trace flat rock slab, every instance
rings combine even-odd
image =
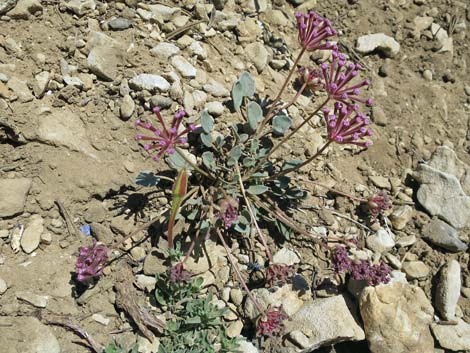
[[[19,178],[15,179],[0,179],[0,218],[6,217],[10,217],[14,216],[23,212],[27,195],[31,187],[32,183],[32,179],[26,178]]]
[[[437,246],[452,252],[466,251],[468,247],[465,243],[460,240],[458,236],[458,231],[446,223],[438,219],[434,219],[429,223],[425,225],[422,229],[422,235],[424,239]]]
[[[362,36],[357,39],[356,50],[362,54],[366,54],[371,53],[375,51],[379,51],[384,55],[388,57],[392,57],[396,56],[399,52],[400,48],[400,44],[393,38],[382,33],[375,33]]]
[[[302,349],[298,352],[305,353],[310,352],[324,345],[329,345],[344,341],[355,340],[363,340],[365,336],[364,332],[352,314],[343,296],[334,296],[328,298],[318,299],[312,302],[305,303],[291,318],[291,320],[285,322],[289,338]]]
[[[421,288],[400,282],[392,282],[391,284],[365,288],[360,298],[360,311],[363,319],[365,332],[371,353],[411,353],[434,352],[434,341],[430,331],[429,326],[433,319],[434,309]]]
[[[58,342],[51,329],[47,326],[43,324],[37,319],[33,317],[0,317],[0,326],[2,327],[0,337],[0,345],[2,352],[9,353],[60,353],[60,347]]]
[[[433,324],[431,327],[433,333],[439,343],[443,348],[448,349],[454,351],[459,351],[470,350],[470,325],[461,319],[460,318],[457,325],[443,325]]]

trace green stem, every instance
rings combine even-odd
[[[298,63],[305,52],[306,48],[302,48],[299,54],[294,62],[290,71],[287,77],[278,93],[276,97],[273,101],[268,112],[263,120],[260,125],[258,131],[261,131],[264,126],[272,119],[273,112],[275,108],[276,105],[280,99],[282,94],[296,69]]]
[[[185,156],[183,152],[177,147],[175,147],[175,150],[191,167],[202,175],[208,178],[213,181],[216,181],[217,179],[217,178],[207,173]]]
[[[287,141],[305,125],[328,103],[330,98],[329,97],[311,114],[297,127],[293,130],[286,136],[275,146],[271,149],[268,153],[257,165],[252,171],[248,172],[246,176],[243,178],[243,182],[247,180],[257,171],[264,165],[271,155]]]
[[[302,163],[291,168],[282,171],[268,178],[271,180],[275,179],[280,176],[282,176],[302,168],[306,165],[310,163],[316,158],[320,155],[321,155],[324,150],[329,146],[332,141],[333,140],[328,140],[314,155]]]

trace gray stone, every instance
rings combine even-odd
[[[302,348],[299,352],[304,353],[310,352],[324,345],[330,345],[345,341],[355,340],[363,340],[365,336],[364,332],[351,312],[344,296],[335,296],[327,298],[319,299],[305,303],[291,318],[289,321],[285,321],[286,328],[289,338],[295,341]]]
[[[135,104],[134,101],[130,95],[125,95],[122,100],[121,102],[120,109],[120,115],[121,119],[126,120],[127,120],[131,117],[134,112],[135,108]]]
[[[34,293],[28,292],[17,292],[16,294],[16,298],[23,301],[28,303],[38,308],[44,308],[47,306],[49,298],[47,296],[39,295]]]
[[[369,249],[375,252],[380,253],[384,253],[390,251],[395,245],[394,235],[390,232],[382,228],[375,233],[375,234],[371,235],[366,238],[366,244]]]
[[[206,51],[200,42],[196,41],[195,41],[190,44],[189,49],[192,54],[197,56],[200,59],[206,59],[207,57],[207,53]]]
[[[208,93],[215,97],[226,97],[230,96],[230,92],[224,85],[217,81],[213,79],[209,79],[208,83],[204,84],[203,89]]]
[[[434,341],[429,329],[429,325],[433,320],[434,309],[421,288],[400,282],[393,282],[387,285],[381,285],[374,287],[366,287],[360,298],[360,310],[364,325],[364,329],[369,348],[374,353],[404,353],[433,352],[434,346]]]
[[[44,94],[47,88],[50,81],[50,73],[46,71],[44,71],[34,76],[36,77],[35,78],[35,82],[33,85],[33,89],[34,93],[37,98],[41,98]]]
[[[300,262],[300,258],[298,254],[292,250],[291,250],[284,247],[277,252],[273,255],[273,263],[276,264],[283,264],[291,266]]]
[[[109,29],[116,31],[124,30],[129,28],[132,27],[132,23],[133,24],[131,20],[124,18],[118,17],[108,22],[108,25]]]
[[[151,107],[159,107],[162,109],[167,109],[171,107],[173,103],[173,101],[171,98],[164,96],[160,95],[156,95],[151,97],[150,102]]]
[[[192,93],[194,106],[196,108],[200,108],[204,105],[207,100],[207,95],[205,92],[198,90],[196,90]]]
[[[449,251],[455,252],[466,251],[468,246],[464,243],[458,238],[458,231],[446,223],[438,219],[434,219],[422,228],[422,234],[423,238],[433,244]]]
[[[391,58],[396,56],[399,52],[400,48],[400,44],[393,38],[382,33],[375,33],[362,36],[357,39],[356,49],[359,53],[363,54],[367,54],[372,52],[376,50],[380,52],[384,55]]]
[[[393,228],[397,230],[402,230],[406,225],[412,218],[414,212],[412,207],[408,205],[405,205],[397,207],[390,216],[390,218]]]
[[[4,14],[13,8],[14,8],[18,0],[0,0],[0,15],[2,15]]]
[[[370,181],[378,188],[390,190],[391,189],[391,185],[389,179],[385,177],[378,175],[376,176],[369,176]]]
[[[96,4],[94,0],[72,0],[66,3],[65,2],[65,7],[69,10],[71,11],[78,16],[82,16],[96,9]]]
[[[147,90],[151,92],[155,92],[158,91],[162,92],[166,92],[170,89],[170,85],[168,81],[160,75],[148,74],[139,74],[131,79],[129,82],[130,88],[137,90]]]
[[[436,290],[436,308],[440,315],[445,320],[455,320],[456,307],[460,296],[461,284],[461,271],[460,264],[455,260],[450,260],[441,270],[438,284]]]
[[[32,184],[32,180],[28,178],[19,178],[15,179],[0,179],[0,194],[2,198],[0,205],[0,218],[7,217],[11,217],[22,213],[24,209],[26,198]]]
[[[160,4],[151,4],[153,5],[148,5],[149,10],[154,14],[162,18],[163,20],[167,21],[171,20],[173,16],[177,15],[181,10],[177,7],[171,7]]]
[[[34,98],[27,85],[26,81],[20,80],[20,79],[16,77],[11,77],[7,84],[7,87],[11,90],[17,95],[20,102],[25,103],[33,100]]]
[[[225,109],[224,105],[220,102],[215,101],[213,102],[207,102],[204,107],[211,115],[216,117],[222,115]]]
[[[156,280],[155,276],[150,276],[139,274],[140,275],[136,275],[136,283],[137,287],[144,290],[148,292],[155,290]]]
[[[173,56],[177,54],[180,50],[177,46],[172,43],[166,42],[162,42],[153,47],[150,51],[151,54],[163,60],[166,60]]]
[[[258,349],[250,342],[249,342],[245,340],[240,340],[239,343],[238,349],[242,352],[245,353],[259,353]]]
[[[87,65],[91,72],[93,73],[101,79],[108,81],[112,81],[117,77],[118,69],[118,65],[121,65],[124,61],[125,48],[123,48],[121,44],[112,38],[100,32],[92,32],[88,41],[90,47],[90,51],[87,58]]]
[[[408,279],[421,279],[426,278],[429,274],[430,271],[428,266],[424,263],[420,261],[408,261],[410,262],[406,262],[402,265],[402,269],[406,274]]]
[[[145,257],[143,265],[143,271],[145,275],[152,276],[163,273],[167,270],[167,266],[165,265],[165,261],[162,257],[161,259],[161,254],[158,249],[155,248],[151,250],[149,254]]]
[[[6,282],[1,277],[0,279],[0,295],[3,295],[6,291],[8,288],[8,286]]]
[[[85,221],[90,222],[96,222],[98,223],[103,222],[106,216],[106,211],[101,201],[96,200],[92,200],[87,206],[87,210],[85,211],[84,216]]]
[[[80,78],[77,77],[65,76],[64,75],[63,79],[66,85],[69,86],[74,86],[80,89],[82,89],[84,85]]]
[[[110,245],[113,242],[114,236],[110,229],[106,226],[99,223],[93,222],[90,225],[92,234],[93,234],[96,239],[106,245]]]
[[[232,288],[230,291],[230,299],[234,305],[240,306],[243,300],[243,293],[241,289],[237,288]]]
[[[7,15],[14,19],[22,19],[27,20],[30,16],[35,14],[35,13],[43,10],[43,8],[39,0],[19,0],[17,4]]]
[[[454,351],[466,351],[470,350],[470,325],[461,319],[459,319],[457,325],[446,325],[432,324],[431,327],[433,333],[439,343],[443,348],[448,349]]]
[[[196,76],[197,71],[195,67],[188,62],[185,58],[179,55],[178,55],[171,57],[171,65],[176,68],[176,69],[183,77],[188,78],[195,78]]]
[[[40,322],[37,318],[30,316],[7,317],[3,316],[0,319],[0,325],[2,328],[2,333],[0,336],[0,346],[5,353],[59,353],[61,352],[59,343],[53,333],[52,329]]]
[[[21,238],[21,246],[24,252],[29,254],[36,250],[40,243],[41,235],[44,230],[43,222],[44,223],[43,218],[39,215],[33,215],[30,220],[28,224],[25,228],[23,235]]]
[[[258,72],[261,73],[267,65],[269,53],[268,52],[264,45],[258,42],[248,44],[245,48],[245,52],[248,58],[255,66]]]

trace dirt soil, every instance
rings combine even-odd
[[[29,95],[34,92],[37,74],[49,72],[50,80],[45,92],[28,99],[0,81],[0,157],[0,179],[28,178],[32,180],[23,211],[18,215],[0,218],[0,231],[27,225],[33,215],[40,215],[44,221],[44,232],[51,235],[31,254],[13,251],[8,236],[0,240],[0,276],[8,285],[6,292],[0,295],[0,316],[41,316],[40,312],[67,316],[104,344],[112,338],[127,345],[135,340],[135,333],[124,325],[126,319],[115,307],[110,273],[120,269],[110,268],[97,294],[81,302],[76,301],[83,289],[77,287],[73,275],[78,247],[89,243],[89,238],[77,231],[82,224],[95,222],[106,226],[106,234],[119,239],[159,214],[161,207],[167,205],[170,194],[162,191],[150,192],[135,185],[134,179],[141,170],[166,170],[163,162],[154,162],[135,140],[136,130],[132,122],[139,116],[149,117],[149,92],[136,91],[131,94],[136,106],[131,119],[122,119],[120,112],[123,82],[141,73],[153,73],[165,76],[173,69],[168,61],[151,54],[150,50],[176,28],[173,23],[161,26],[144,20],[136,14],[136,2],[96,2],[96,10],[79,17],[57,1],[42,1],[42,10],[26,19],[16,19],[3,15],[0,21],[0,74],[26,82]],[[330,19],[341,33],[340,46],[367,69],[362,73],[372,81],[370,94],[375,100],[373,146],[362,152],[348,147],[335,147],[312,168],[299,174],[297,178],[313,195],[302,215],[310,227],[326,227],[330,234],[359,232],[354,223],[323,211],[324,207],[357,220],[356,207],[307,180],[314,180],[350,193],[378,189],[369,176],[382,176],[393,183],[388,191],[398,200],[414,203],[412,219],[403,230],[394,231],[398,239],[414,234],[418,239],[414,247],[396,250],[397,256],[420,260],[430,266],[431,274],[425,281],[410,281],[420,285],[431,297],[431,278],[448,258],[457,258],[463,266],[463,285],[469,288],[468,253],[452,254],[443,252],[420,239],[420,228],[431,219],[416,202],[415,194],[417,186],[409,176],[419,162],[429,158],[438,145],[451,146],[463,162],[470,164],[469,122],[470,114],[469,36],[470,4],[464,1],[416,0],[332,0],[319,2],[311,8]],[[260,96],[273,96],[288,71],[286,67],[275,69],[268,66],[259,74],[242,49],[256,38],[249,33],[244,38],[234,28],[223,30],[216,27],[215,35],[208,38],[201,34],[201,26],[195,26],[169,40],[181,47],[181,36],[188,35],[199,40],[207,51],[207,58],[191,58],[193,65],[202,72],[194,79],[184,79],[183,88],[192,90],[211,77],[229,89],[242,70],[248,70],[255,78]],[[256,37],[269,48],[270,59],[292,60],[298,48],[293,4],[282,0],[261,1],[286,14],[286,24],[275,24],[267,13],[251,11],[242,1],[229,0],[222,11],[261,21],[264,30]],[[106,81],[92,74],[87,66],[90,32],[100,30],[121,44],[123,58],[119,62],[114,80]],[[399,55],[388,59],[379,53],[360,55],[354,49],[357,38],[368,33],[384,33],[395,38],[401,45]],[[416,36],[415,21],[416,16],[430,16],[448,32],[453,30],[453,51],[440,53],[436,39],[426,29]],[[75,334],[58,326],[50,326],[60,345],[62,352],[79,353],[89,352]],[[303,158],[322,129],[322,122],[317,121],[317,132],[305,131],[290,147],[295,156]],[[166,1],[169,7],[183,8],[191,23],[197,21],[196,0]],[[106,23],[114,17],[129,18],[134,26],[121,31],[106,30]],[[45,310],[20,298],[23,291],[48,297]],[[293,241],[306,262],[320,265],[321,261],[311,257],[311,248],[302,242]],[[83,81],[82,87],[64,84],[66,70]],[[466,321],[470,321],[470,300],[463,297],[459,303]],[[217,121],[221,125],[235,117],[226,109]],[[140,246],[148,253],[157,240],[145,239]],[[105,327],[91,316],[97,313],[111,320]],[[19,343],[10,340],[2,352],[14,352]],[[171,111],[184,103],[182,97],[173,101]],[[195,121],[203,107],[196,107],[190,116]],[[296,105],[299,110],[312,110],[302,102]],[[64,211],[75,226],[68,229]],[[139,267],[142,259],[134,253],[132,258]],[[146,293],[140,292],[140,302],[147,302]],[[230,99],[210,97],[209,100],[224,101]],[[187,48],[182,56],[191,57]],[[285,98],[295,91],[291,87]],[[464,240],[468,233],[461,229]],[[142,231],[137,242],[147,233]]]

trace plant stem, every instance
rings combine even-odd
[[[242,276],[237,265],[234,260],[229,248],[224,239],[219,229],[215,229],[227,253],[227,256],[242,286],[250,299],[260,314],[264,314],[264,311],[259,304],[247,286],[245,281]]]
[[[354,196],[338,190],[323,184],[313,181],[307,180],[309,181],[303,180],[303,182],[308,182],[321,187],[327,189],[331,192],[338,195],[346,197],[354,201],[363,202],[367,202],[367,199],[363,198],[356,197]]]
[[[307,86],[307,85],[305,82],[297,92],[295,96],[287,103],[283,106],[278,109],[280,111],[288,108],[296,102],[298,98],[303,92]]]
[[[242,192],[242,194],[247,205],[250,216],[253,222],[262,242],[266,252],[268,258],[271,264],[272,262],[272,255],[267,244],[267,242],[258,225],[257,221],[253,212],[251,208],[251,204],[246,194],[239,168],[238,163],[236,163],[235,166],[237,174],[238,174],[240,187]]]
[[[184,154],[178,147],[175,147],[175,150],[191,167],[202,175],[214,181],[218,180],[217,179],[217,178],[207,173],[194,163],[188,158]]]
[[[247,173],[243,180],[244,181],[248,180],[252,175],[262,167],[273,153],[287,141],[306,124],[328,103],[330,98],[329,97],[311,114],[297,127],[293,130],[286,136],[275,146],[271,149],[265,157],[257,164],[253,170]]]
[[[273,101],[268,112],[263,120],[260,125],[258,131],[261,131],[264,126],[271,120],[275,107],[279,100],[286,87],[297,67],[297,65],[304,53],[306,49],[303,47],[300,52],[293,64],[291,69],[287,77],[278,93],[276,97]]]
[[[302,168],[306,165],[310,163],[316,158],[320,155],[321,155],[324,150],[329,146],[332,141],[333,140],[328,140],[314,155],[302,163],[291,168],[282,171],[269,177],[269,181],[275,179],[280,176],[282,176]]]

